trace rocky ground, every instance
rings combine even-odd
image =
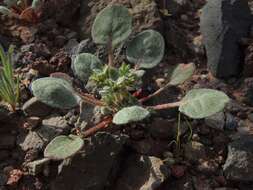
[[[170,66],[179,63],[193,63],[197,64],[197,70],[191,80],[178,88],[169,88],[158,96],[150,100],[149,104],[161,103],[176,100],[186,91],[192,88],[205,87],[222,90],[230,96],[231,100],[224,111],[204,120],[192,120],[188,122],[186,118],[182,118],[180,138],[181,142],[177,147],[174,142],[177,137],[177,110],[162,111],[145,123],[137,124],[120,128],[109,128],[85,140],[85,148],[68,163],[38,161],[34,161],[43,157],[43,151],[46,145],[56,136],[60,134],[69,134],[74,127],[82,125],[89,127],[97,123],[100,119],[95,107],[85,107],[85,110],[75,110],[65,111],[53,109],[42,103],[32,96],[28,85],[36,78],[49,75],[56,72],[64,72],[73,76],[70,70],[71,60],[76,54],[83,52],[93,52],[102,59],[106,57],[104,49],[95,45],[90,38],[90,29],[96,14],[113,0],[81,0],[50,0],[43,9],[43,20],[37,24],[29,25],[1,16],[0,41],[5,48],[13,42],[17,47],[14,57],[16,71],[22,78],[20,110],[16,113],[9,113],[4,106],[0,106],[0,189],[35,190],[188,190],[253,190],[253,75],[252,70],[253,34],[245,37],[243,27],[247,26],[249,14],[244,6],[239,9],[228,9],[224,7],[215,13],[217,17],[222,14],[240,15],[245,19],[240,22],[234,20],[236,16],[228,19],[236,29],[240,27],[240,48],[230,45],[238,37],[228,32],[222,33],[221,38],[226,40],[216,40],[213,29],[207,30],[205,19],[200,22],[200,16],[207,17],[213,8],[201,8],[207,3],[203,0],[173,0],[169,1],[137,0],[117,0],[129,8],[134,18],[134,33],[138,32],[148,28],[156,29],[162,33],[166,41],[166,55],[160,66],[148,73],[144,91],[149,94],[159,88],[166,80],[166,72]],[[207,58],[219,59],[219,56],[228,56],[230,64],[218,69],[217,76],[225,76],[224,80],[213,77],[207,69]],[[209,36],[214,46],[206,46],[206,51],[203,44],[203,34]],[[244,73],[239,76],[226,76],[228,72],[232,75],[239,71],[245,61]],[[217,52],[211,48],[216,45],[225,51]],[[225,27],[224,21],[219,27]],[[214,5],[220,2],[213,0]],[[164,14],[166,9],[169,14]]]

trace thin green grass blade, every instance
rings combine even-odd
[[[15,80],[14,72],[12,62],[12,55],[14,50],[14,46],[10,46],[8,52],[5,53],[5,52],[2,46],[0,44],[0,64],[2,65],[2,69],[0,72],[0,98],[4,101],[11,105],[11,107],[15,109],[17,103],[19,99],[20,94],[19,90],[20,84],[19,77]]]

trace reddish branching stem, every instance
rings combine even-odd
[[[113,52],[112,48],[109,47],[108,52],[108,65],[112,67],[113,67],[114,63],[113,62]]]
[[[113,53],[112,40],[112,35],[110,35],[108,45],[108,65],[112,67],[114,66],[114,58],[113,55],[114,57]]]
[[[104,103],[101,101],[97,99],[93,96],[89,94],[80,92],[78,94],[83,101],[90,104],[97,106],[104,106]]]
[[[153,106],[146,107],[149,108],[156,110],[161,110],[174,108],[178,107],[183,103],[181,101],[177,102],[176,102],[164,104]]]
[[[106,117],[105,119],[94,127],[91,128],[87,130],[82,134],[84,138],[85,137],[88,137],[103,129],[106,129],[104,128],[108,127],[108,125],[112,123],[112,117]]]
[[[167,84],[163,87],[159,89],[152,94],[151,94],[148,96],[140,99],[139,102],[142,103],[146,101],[159,94],[171,85],[169,83]]]

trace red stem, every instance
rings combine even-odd
[[[82,134],[84,138],[85,137],[88,137],[105,128],[110,124],[112,123],[112,117],[108,117],[106,118],[101,122],[94,127],[91,128],[87,130]]]
[[[171,108],[179,107],[182,103],[181,101],[177,102],[176,102],[164,104],[154,106],[150,106],[146,107],[149,108],[156,110],[170,109]]]
[[[151,94],[148,96],[140,99],[139,102],[142,103],[146,101],[159,94],[171,85],[169,83],[167,84],[163,87],[159,89],[152,94]]]
[[[80,97],[83,101],[93,105],[100,106],[104,106],[104,103],[101,101],[97,99],[93,96],[89,94],[85,93],[79,92],[76,91]]]
[[[108,45],[108,65],[112,67],[113,67],[114,63],[113,62],[114,57],[113,59],[113,54],[112,41],[111,37],[110,37]]]

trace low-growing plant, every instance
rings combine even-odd
[[[39,10],[41,7],[42,0],[4,0],[4,6],[0,6],[0,14],[1,12],[4,16],[5,15],[29,22],[37,22],[37,21],[39,17]]]
[[[125,125],[134,122],[139,122],[146,119],[151,116],[154,111],[165,109],[178,108],[179,112],[193,119],[199,119],[207,117],[221,111],[229,100],[228,96],[220,91],[209,89],[193,89],[186,93],[185,97],[179,101],[160,105],[150,106],[145,106],[145,102],[170,86],[180,85],[190,78],[194,72],[195,68],[194,64],[181,64],[172,69],[168,74],[168,84],[147,97],[139,99],[135,96],[135,92],[139,90],[141,84],[140,82],[146,70],[158,65],[163,58],[165,47],[164,37],[159,32],[152,30],[146,30],[137,35],[130,40],[128,39],[132,31],[132,18],[128,11],[128,9],[120,5],[109,5],[97,15],[92,28],[92,37],[95,43],[105,46],[108,51],[108,63],[105,64],[95,56],[88,53],[78,54],[73,62],[72,67],[74,73],[84,84],[92,80],[102,99],[98,99],[92,95],[79,92],[73,88],[71,83],[64,79],[50,77],[39,79],[33,82],[31,88],[34,95],[41,101],[53,107],[67,109],[77,107],[83,101],[99,106],[104,112],[105,118],[96,126],[75,136],[72,135],[68,137],[64,136],[56,137],[48,146],[45,151],[44,156],[51,159],[63,159],[71,156],[79,150],[82,145],[82,138],[88,136],[112,123],[116,125]],[[126,63],[117,64],[114,55],[114,49],[121,47],[124,43],[126,47]]]
[[[16,109],[17,104],[19,100],[19,91],[20,93],[19,84],[19,80],[18,76],[15,80],[14,72],[12,64],[12,60],[13,48],[14,47],[10,46],[8,51],[6,54],[2,46],[0,44],[0,99],[1,99],[7,103],[9,104],[11,111],[15,111]],[[1,67],[2,65],[2,69]]]
[[[111,112],[116,111],[130,105],[134,105],[138,103],[138,100],[128,91],[135,89],[136,87],[136,81],[140,80],[140,78],[131,70],[130,65],[123,63],[118,69],[106,65],[100,70],[98,70],[94,71],[90,78],[96,85],[100,90],[99,92],[102,98],[101,99],[104,103],[107,109],[113,111]]]

